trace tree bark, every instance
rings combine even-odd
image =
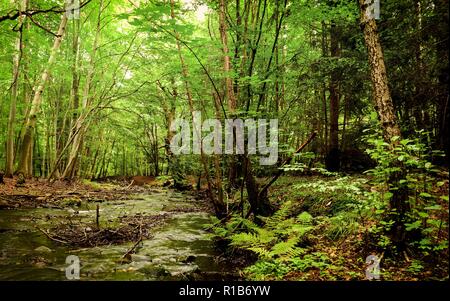
[[[7,138],[6,147],[6,160],[5,177],[12,177],[14,172],[14,131],[16,115],[16,107],[18,96],[18,91],[20,68],[20,62],[22,58],[22,50],[23,46],[22,44],[23,26],[26,16],[19,13],[18,22],[19,33],[15,43],[15,52],[13,58],[13,82],[11,88],[11,99],[10,110],[8,120]],[[19,4],[19,11],[23,11],[26,10],[28,4],[28,0],[22,0]]]
[[[382,126],[383,134],[386,141],[390,142],[391,138],[395,136],[401,136],[401,134],[396,115],[395,115],[393,103],[388,85],[388,81],[382,48],[377,30],[377,26],[374,18],[373,18],[367,13],[368,7],[364,0],[359,0],[361,12],[361,24],[364,36],[365,43],[368,51],[368,56],[370,68],[373,93],[373,99],[375,103],[375,108]]]
[[[340,167],[340,163],[339,136],[339,105],[340,101],[339,84],[339,75],[336,70],[336,66],[334,66],[334,70],[332,70],[331,74],[331,78],[329,86],[330,98],[330,132],[329,151],[327,156],[326,165],[327,169],[331,171],[338,171]],[[336,62],[340,55],[339,42],[339,35],[337,26],[333,20],[330,29],[330,46],[331,56]]]
[[[373,98],[385,141],[393,147],[399,143],[392,141],[393,136],[401,138],[401,133],[395,113],[394,107],[390,92],[382,48],[377,30],[377,26],[375,20],[367,11],[368,7],[365,0],[359,0],[361,15],[361,24],[368,53],[368,57],[370,68],[373,91]],[[406,177],[406,172],[403,166],[399,162],[393,163],[394,167],[400,168],[398,172],[393,172],[388,180],[392,196],[389,203],[391,209],[388,218],[395,222],[388,232],[395,247],[399,250],[404,249],[406,240],[405,222],[410,207],[408,201],[407,187],[399,182]]]
[[[50,52],[50,56],[42,74],[39,83],[35,89],[34,97],[31,104],[31,108],[25,126],[25,134],[21,145],[20,158],[17,173],[21,174],[26,177],[31,177],[31,170],[29,170],[29,162],[31,159],[31,146],[33,143],[33,134],[36,124],[38,111],[39,111],[42,100],[42,94],[50,74],[50,70],[56,59],[57,53],[66,29],[67,19],[67,15],[63,13],[58,31],[55,38],[53,46]]]
[[[103,9],[103,0],[100,0],[98,15],[97,17],[96,32],[94,40],[92,54],[91,52],[89,67],[83,92],[82,103],[82,114],[76,119],[74,129],[71,135],[74,135],[73,141],[70,152],[67,164],[62,175],[62,178],[69,179],[73,179],[76,175],[78,156],[82,148],[83,138],[86,131],[85,120],[87,116],[88,109],[91,101],[90,97],[91,87],[95,72],[95,58],[100,38],[101,28],[101,16]]]

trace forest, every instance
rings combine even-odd
[[[249,280],[326,281],[345,280],[420,281],[425,280],[448,281],[449,177],[448,169],[449,133],[448,0],[5,0],[0,2],[0,280]]]

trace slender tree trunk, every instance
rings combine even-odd
[[[236,110],[237,105],[233,85],[233,81],[230,75],[232,70],[229,52],[227,32],[226,14],[227,12],[227,4],[225,0],[219,0],[219,29],[221,38],[223,55],[223,67],[225,75],[226,93],[227,98],[228,102],[228,109],[233,117]],[[236,156],[232,155],[228,161],[228,178],[230,187],[237,187],[236,179],[237,175],[236,162]],[[233,137],[237,136],[233,134]],[[236,143],[233,141],[233,145]]]
[[[36,124],[38,111],[39,111],[42,100],[42,94],[50,74],[50,69],[56,60],[57,52],[61,44],[62,39],[65,32],[67,21],[67,15],[63,13],[58,31],[56,35],[52,49],[51,49],[49,58],[38,85],[37,85],[31,105],[30,113],[26,121],[25,132],[21,146],[20,158],[17,172],[28,178],[31,174],[28,164],[31,158],[31,145],[33,144],[32,137]]]
[[[79,90],[80,76],[79,72],[80,54],[80,36],[79,38],[80,32],[80,19],[74,19],[72,24],[73,24],[72,52],[72,76],[71,99],[70,103],[72,111],[72,116],[71,127],[74,126],[78,117],[79,103]]]
[[[176,114],[176,104],[178,96],[178,92],[175,84],[175,80],[172,76],[171,81],[172,89],[172,93],[168,93],[163,85],[158,81],[156,81],[161,91],[165,93],[170,95],[167,102],[164,95],[161,96],[161,105],[163,109],[165,118],[165,123],[167,128],[167,132],[166,136],[164,140],[164,145],[167,162],[167,174],[171,174],[174,181],[174,187],[178,188],[182,188],[184,184],[185,178],[181,171],[179,167],[178,160],[171,151],[170,147],[170,143],[173,137],[173,133],[170,131],[170,127],[175,118]]]
[[[207,181],[208,185],[208,194],[214,206],[215,212],[218,217],[223,217],[225,210],[225,206],[223,202],[215,197],[213,192],[211,178],[209,174],[207,159],[204,154],[200,145],[200,156],[201,162],[203,166]],[[175,31],[175,35],[179,57],[181,65],[182,73],[184,80],[185,87],[188,100],[189,108],[193,118],[194,108],[193,99],[188,79],[189,74],[188,69],[183,57],[182,52],[180,40],[178,32]],[[171,0],[171,18],[175,20],[175,13],[174,11],[175,1]],[[200,133],[197,133],[197,136],[200,137]],[[199,129],[194,129],[195,132]]]
[[[15,52],[13,58],[13,82],[11,88],[11,100],[9,116],[8,121],[7,140],[6,147],[6,164],[5,177],[12,177],[14,172],[14,131],[16,115],[16,105],[18,97],[19,76],[20,72],[20,63],[22,56],[22,52],[23,44],[22,46],[23,24],[27,15],[20,14],[18,20],[18,25],[19,31],[17,39],[16,37]],[[19,4],[19,11],[23,11],[26,10],[28,4],[28,0],[22,0]]]
[[[347,111],[349,110],[348,106],[348,102],[349,102],[348,98],[344,96],[344,114],[343,125],[341,141],[341,149],[344,150],[346,149],[346,129],[349,117],[348,116],[349,112]]]
[[[333,70],[331,74],[331,78],[329,87],[330,97],[330,134],[329,151],[327,156],[326,165],[327,169],[331,171],[338,171],[340,166],[340,162],[339,137],[339,106],[340,99],[339,86],[339,75],[337,71]],[[334,21],[332,21],[330,32],[330,43],[331,57],[338,59],[340,55],[339,42],[339,38],[338,29]]]
[[[275,91],[275,111],[278,115],[280,104],[280,83],[279,76],[280,78],[279,65],[279,47],[278,42],[275,47],[275,53],[274,51],[275,61]],[[275,23],[274,21],[276,33],[278,29],[279,11],[279,0],[275,0]]]
[[[93,49],[90,58],[89,68],[83,92],[82,105],[82,114],[76,119],[73,133],[74,137],[66,167],[63,172],[62,177],[66,179],[73,179],[76,175],[76,165],[78,160],[78,156],[81,150],[83,138],[86,131],[85,119],[90,105],[91,100],[90,97],[91,87],[95,72],[95,58],[100,38],[101,28],[101,16],[103,8],[103,0],[101,0],[99,6],[97,21],[95,39],[94,37]],[[74,101],[77,100],[75,96]]]
[[[434,31],[433,34],[435,39],[440,42],[435,44],[436,57],[441,61],[438,68],[438,100],[437,98],[438,108],[438,142],[439,148],[444,149],[446,156],[446,164],[449,165],[450,151],[450,143],[449,122],[450,118],[449,97],[449,87],[448,83],[449,79],[449,49],[446,41],[449,35],[449,13],[448,0],[437,0],[432,2],[435,4],[434,13],[437,17],[437,22],[439,22],[439,30]]]

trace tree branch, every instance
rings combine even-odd
[[[65,13],[66,11],[65,9],[61,9],[57,6],[55,6],[48,9],[38,10],[31,10],[33,9],[21,11],[19,10],[14,10],[10,11],[7,15],[0,16],[0,22],[2,22],[6,20],[13,20],[17,19],[20,15],[25,15],[29,17],[31,17],[38,14],[49,13],[55,13],[59,14],[61,13]],[[88,0],[86,1],[80,5],[79,9],[83,8],[85,6],[93,0]]]

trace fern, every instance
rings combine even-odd
[[[287,241],[282,241],[274,245],[271,249],[270,253],[271,257],[277,257],[286,256],[290,257],[297,253],[299,248],[295,247],[299,242],[301,237],[299,235],[295,235],[286,240]]]
[[[271,230],[279,228],[291,213],[292,203],[291,201],[287,201],[281,205],[280,209],[275,212],[271,217],[267,218],[264,219],[266,228],[271,229]]]
[[[254,265],[247,268],[244,272],[251,275],[253,279],[271,279],[272,277],[279,278],[286,274],[291,268],[299,270],[315,264],[313,257],[307,257],[307,249],[300,247],[300,245],[304,240],[306,235],[314,229],[314,217],[306,211],[296,216],[292,217],[292,202],[288,201],[281,205],[280,209],[275,212],[272,217],[260,217],[264,224],[260,226],[249,220],[236,215],[231,218],[225,226],[216,227],[214,232],[220,235],[225,235],[230,241],[231,246],[251,251],[258,255],[259,261]]]
[[[231,245],[245,248],[258,247],[266,246],[275,240],[276,238],[271,232],[264,229],[258,229],[258,233],[246,233],[244,232],[235,234],[231,236]]]
[[[308,225],[312,224],[313,218],[307,211],[303,212],[297,216],[297,221],[302,224],[304,225]]]
[[[251,247],[247,249],[254,252],[260,257],[258,258],[267,259],[271,259],[272,257],[272,256],[271,252],[266,249],[267,248],[261,247]]]
[[[313,229],[313,218],[309,213],[305,212],[293,218],[288,218],[291,214],[292,202],[285,202],[273,216],[269,217],[261,218],[265,224],[262,228],[250,221],[236,216],[231,223],[235,223],[238,219],[242,225],[240,233],[234,233],[230,235],[231,245],[240,248],[246,249],[256,253],[260,258],[268,260],[278,258],[282,260],[287,261],[291,258],[304,254],[305,250],[299,247],[299,243],[303,240],[305,235]]]

